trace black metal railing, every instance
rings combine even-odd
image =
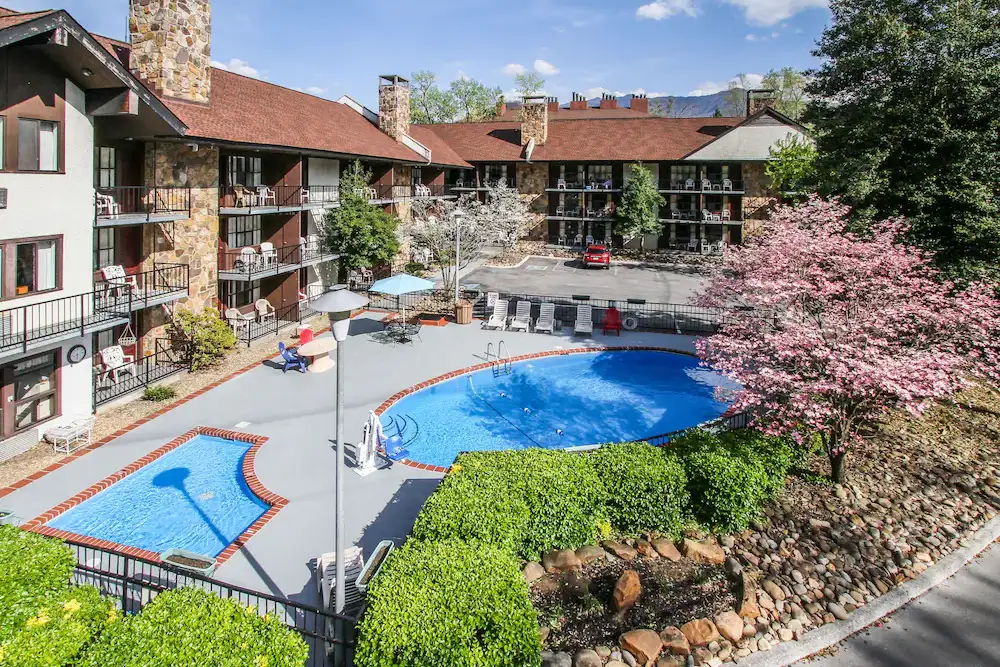
[[[227,318],[228,323],[233,327],[238,343],[249,345],[254,341],[271,336],[275,336],[281,331],[299,325],[302,321],[319,313],[311,308],[311,303],[325,292],[326,288],[309,288],[299,301],[278,308],[265,315],[261,315],[256,310],[247,317],[233,318]]]
[[[549,217],[565,218],[581,220],[593,220],[606,221],[614,219],[613,209],[611,205],[583,206],[561,206],[554,202],[549,207]]]
[[[664,190],[683,192],[713,194],[742,193],[744,188],[744,182],[740,180],[709,178],[704,179],[660,180],[659,189]]]
[[[155,353],[133,361],[128,361],[115,369],[107,367],[102,363],[95,367],[93,381],[94,408],[144,388],[171,376],[191,369],[191,345],[188,341],[164,339],[155,339]]]
[[[218,271],[225,273],[237,273],[249,278],[259,275],[273,275],[294,270],[304,264],[311,264],[320,261],[331,261],[336,259],[337,255],[324,250],[321,240],[317,238],[305,242],[277,247],[250,246],[235,249],[220,248],[218,252]]]
[[[114,601],[122,612],[129,615],[138,613],[161,592],[182,588],[199,588],[225,599],[234,600],[244,607],[253,606],[260,615],[271,615],[299,634],[309,646],[310,652],[306,667],[346,667],[351,664],[356,640],[356,618],[351,615],[342,615],[314,606],[175,569],[164,564],[88,546],[72,540],[65,541],[75,552],[76,561],[73,582],[78,585],[89,585],[98,588],[104,596]]]
[[[548,189],[553,190],[565,190],[583,192],[610,192],[616,190],[621,190],[622,183],[607,179],[601,180],[589,180],[584,182],[562,179],[557,179],[549,182]]]
[[[220,208],[233,209],[239,209],[248,214],[258,213],[262,211],[296,211],[309,204],[312,192],[298,185],[250,186],[235,185],[220,187]]]
[[[643,439],[648,443],[655,446],[663,446],[667,445],[676,438],[695,429],[701,429],[723,431],[731,431],[744,429],[748,427],[751,421],[751,416],[747,413],[738,413],[730,415],[724,415],[719,418],[697,426],[678,430]]]
[[[566,325],[575,323],[578,306],[587,305],[592,306],[592,319],[595,329],[603,326],[605,314],[609,308],[614,307],[619,311],[623,322],[630,324],[629,318],[634,318],[634,329],[690,335],[715,333],[725,321],[725,315],[721,310],[683,304],[651,303],[641,299],[595,299],[585,295],[563,296],[546,296],[499,292],[497,298],[508,300],[510,312],[514,312],[516,302],[522,300],[532,302],[532,317],[537,319],[541,303],[551,303],[555,305],[555,319]],[[480,318],[488,318],[494,309],[487,293],[474,302],[473,315]]]
[[[152,269],[128,275],[124,278],[101,279],[95,280],[95,290],[104,306],[113,302],[120,307],[143,308],[150,306],[150,302],[159,303],[157,300],[165,296],[182,296],[188,293],[190,282],[190,266],[186,264],[154,264]]]
[[[0,352],[21,348],[25,353],[31,344],[75,334],[82,335],[105,328],[109,323],[127,319],[132,309],[130,298],[105,300],[100,292],[94,291],[72,296],[61,297],[22,306],[17,306],[0,311]]]
[[[302,198],[303,204],[316,205],[338,204],[340,200],[340,189],[338,185],[307,185],[302,188]]]
[[[369,300],[369,308],[375,310],[398,312],[406,311],[410,314],[416,315],[420,313],[437,314],[454,314],[455,297],[454,290],[433,289],[394,296],[368,291],[367,296]],[[459,298],[472,302],[480,298],[481,294],[478,290],[468,290],[462,289]]]
[[[97,188],[95,196],[95,222],[119,220],[123,222],[153,222],[158,215],[183,214],[190,218],[191,202],[191,187],[163,186],[115,186]]]

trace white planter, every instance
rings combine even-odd
[[[167,566],[201,575],[207,577],[211,577],[214,573],[218,563],[214,557],[210,557],[180,549],[170,549],[160,554],[160,560]],[[173,560],[168,560],[172,557],[176,557],[196,561],[200,561],[204,565],[197,565],[193,563],[184,563]]]
[[[15,525],[15,516],[13,510],[6,509],[0,508],[0,525]]]

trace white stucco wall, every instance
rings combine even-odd
[[[757,161],[769,159],[770,149],[777,142],[792,136],[805,138],[804,134],[792,126],[781,124],[761,124],[737,127],[685,159],[692,161],[719,160],[732,161]]]
[[[332,186],[339,185],[339,160],[331,159],[308,157],[308,171],[309,185],[328,185]]]

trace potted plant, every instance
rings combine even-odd
[[[217,566],[217,562],[215,558],[206,556],[181,549],[168,549],[160,554],[160,559],[163,563],[175,568],[208,577],[212,576]]]

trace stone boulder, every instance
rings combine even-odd
[[[733,643],[740,641],[743,637],[743,632],[744,626],[743,619],[736,613],[728,609],[714,617],[713,621],[720,634],[726,639]]]
[[[619,640],[622,648],[632,654],[636,659],[638,664],[649,665],[658,657],[662,649],[662,643],[660,637],[655,631],[647,629],[639,629],[624,633]]]
[[[541,667],[572,667],[572,659],[569,654],[561,652],[545,651],[541,652]]]
[[[545,574],[545,570],[538,562],[528,562],[523,569],[523,574],[525,582],[530,585]]]
[[[615,611],[624,613],[633,607],[641,594],[642,588],[640,578],[637,572],[633,570],[626,570],[619,578],[615,586],[612,596],[612,606]]]
[[[623,543],[612,541],[605,541],[600,544],[606,551],[623,560],[628,561],[634,560],[637,556],[637,551],[633,548]]]
[[[722,565],[726,559],[726,555],[722,548],[713,537],[702,541],[697,541],[689,539],[684,539],[682,545],[682,551],[683,555],[692,561],[698,563],[705,563],[715,565]]]
[[[681,631],[687,639],[690,645],[695,647],[702,646],[706,646],[714,641],[718,641],[720,637],[718,630],[711,620],[702,618],[694,620],[687,623],[681,627]]]
[[[690,644],[684,633],[678,628],[674,626],[669,626],[660,632],[659,635],[664,649],[672,654],[686,657],[691,651]]]
[[[670,540],[663,538],[657,538],[652,541],[652,545],[658,554],[663,557],[675,562],[680,560],[682,556],[674,544]]]
[[[643,556],[649,558],[659,558],[658,554],[650,542],[644,539],[638,539],[635,547],[638,553]]]
[[[591,649],[583,649],[578,651],[573,660],[573,667],[603,667],[603,661],[595,650]]]
[[[568,549],[549,551],[542,555],[542,565],[548,573],[565,572],[582,568],[582,562],[577,556],[574,550]]]
[[[597,560],[605,557],[606,553],[600,546],[589,545],[577,549],[575,553],[583,565],[587,565]]]

